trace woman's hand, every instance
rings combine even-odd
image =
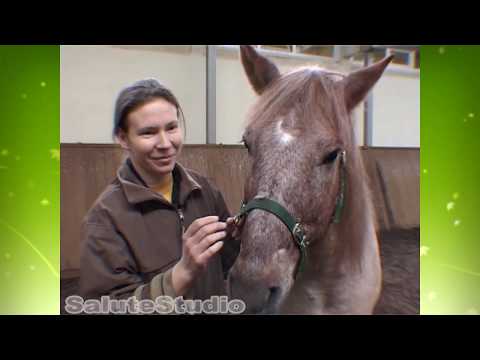
[[[220,251],[223,245],[222,239],[226,237],[226,232],[227,224],[223,222],[219,222],[218,216],[211,216],[209,217],[201,218],[194,221],[185,232],[182,239],[183,241],[182,258],[174,267],[172,271],[172,284],[178,296],[183,296],[188,290],[197,276],[205,269],[209,261],[214,255]]]

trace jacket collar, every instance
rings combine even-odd
[[[137,204],[148,201],[160,201],[166,203],[162,196],[149,188],[135,169],[131,160],[127,158],[117,172],[117,177],[124,191],[128,202],[134,205]],[[178,194],[178,200],[180,207],[184,204],[189,195],[196,190],[200,190],[203,188],[193,178],[184,167],[177,162],[173,171],[174,182],[174,186],[177,186],[176,190]]]

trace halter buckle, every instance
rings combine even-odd
[[[233,222],[236,227],[238,227],[244,216],[243,214],[238,214],[240,215],[235,216]]]
[[[239,213],[235,216],[233,221],[235,226],[238,227],[239,227],[240,224],[245,215],[244,209],[246,208],[246,204],[243,200],[241,206]]]
[[[302,226],[301,223],[296,223],[293,229],[292,233],[295,239],[295,240],[300,247],[305,248],[309,245],[308,241],[306,241],[306,236],[305,234]]]

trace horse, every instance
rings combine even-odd
[[[282,75],[275,64],[252,47],[241,45],[240,58],[248,80],[259,97],[249,112],[242,141],[248,150],[248,162],[242,210],[235,220],[241,245],[240,252],[229,274],[229,296],[246,302],[246,314],[373,314],[379,302],[382,290],[382,262],[377,235],[377,221],[366,171],[362,161],[360,150],[355,141],[351,114],[379,80],[393,57],[388,57],[374,64],[346,75],[314,67],[303,67]],[[388,312],[389,307],[383,304],[383,312]]]

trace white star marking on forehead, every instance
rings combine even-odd
[[[282,129],[283,120],[282,120],[277,123],[277,135],[279,136],[280,140],[283,144],[287,144],[293,140],[294,138],[292,135],[286,132]]]

